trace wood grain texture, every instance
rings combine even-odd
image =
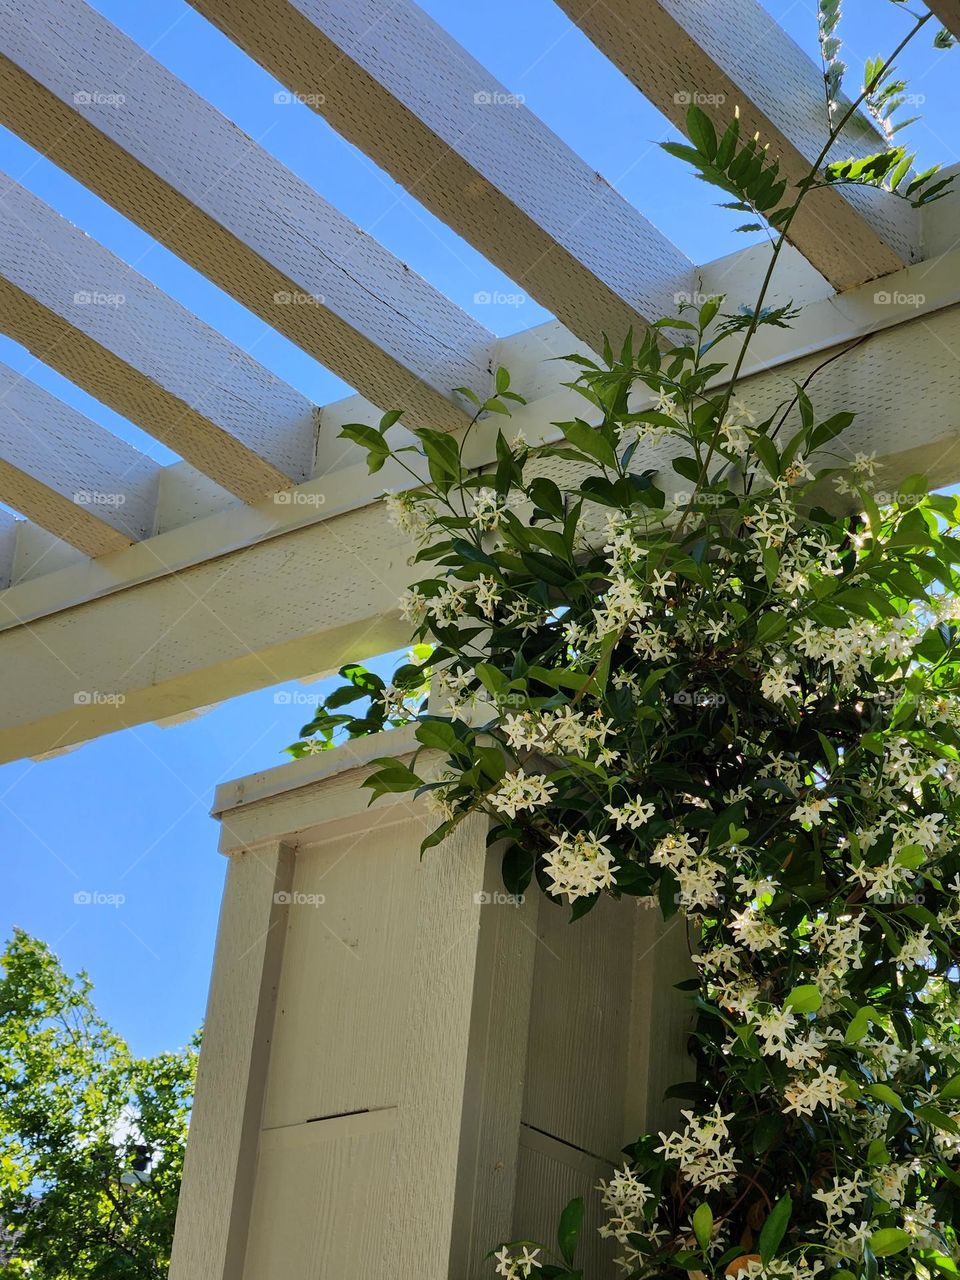
[[[960,40],[960,0],[927,0],[928,6],[948,31]]]
[[[687,106],[693,101],[711,116],[719,130],[726,127],[738,107],[744,138],[757,133],[781,161],[781,173],[794,183],[805,177],[824,144],[827,127],[823,74],[756,0],[728,0],[722,5],[690,0],[558,0],[561,7],[605,53],[678,128],[685,129]],[[791,239],[817,269],[841,290],[896,270],[920,256],[919,218],[906,202],[880,192],[851,188],[815,191],[805,201],[791,228]],[[853,119],[831,155],[831,160],[873,154],[886,145],[864,114]]]
[[[412,425],[455,428],[468,418],[451,391],[462,384],[486,395],[493,335],[364,232],[83,0],[0,0],[2,42],[0,120],[189,262],[385,410],[401,407]],[[90,86],[110,86],[110,92],[90,93]]]
[[[93,557],[121,548],[153,533],[161,468],[144,455],[7,366],[0,364],[0,499],[51,532]]]
[[[0,328],[68,378],[160,440],[229,491],[246,500],[254,500],[308,478],[313,469],[317,416],[309,402],[5,174],[0,196]]]
[[[613,338],[674,308],[675,293],[693,288],[691,262],[442,29],[409,0],[385,6],[375,0],[192,0],[194,7],[329,120],[332,125],[591,346],[599,350],[604,331]]]
[[[235,1280],[242,1274],[254,1187],[267,1065],[269,1061],[277,983],[281,968],[287,908],[284,898],[289,891],[293,872],[292,853],[278,841],[271,850],[238,854],[231,860],[222,907],[177,1220],[169,1280]]]
[[[263,1131],[250,1224],[249,1243],[245,1261],[235,1275],[246,1280],[336,1280],[391,1275],[395,1243],[377,1226],[386,1219],[394,1192],[392,1170],[396,1147],[397,1112],[393,1109]]]

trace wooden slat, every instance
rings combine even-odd
[[[161,466],[9,367],[0,364],[0,499],[53,534],[93,557],[124,547],[153,532]]]
[[[402,263],[82,0],[0,0],[3,56],[0,60],[0,120],[384,409],[403,407],[410,424],[452,428],[466,424],[464,408],[453,400],[452,387],[466,385],[482,395],[487,389],[493,335]]]
[[[928,0],[928,6],[935,15],[951,34],[960,39],[960,0]]]
[[[0,174],[0,328],[42,360],[160,440],[231,492],[249,502],[309,477],[313,466],[317,417],[309,402],[9,177]]]
[[[617,339],[631,326],[675,311],[675,293],[693,288],[689,260],[416,5],[404,0],[385,5],[378,0],[190,0],[193,5],[347,137],[594,349],[605,332]]]
[[[794,183],[807,174],[827,137],[823,74],[756,0],[724,0],[723,4],[687,0],[557,0],[560,6],[673,123],[683,130],[689,101],[696,101],[719,127],[725,127],[739,106],[744,137],[757,133],[781,161],[781,171]],[[791,239],[819,271],[841,290],[896,270],[918,257],[918,218],[906,202],[879,192],[850,188],[811,192],[791,228]],[[853,119],[832,158],[871,154],[883,148],[883,140],[864,116]]]

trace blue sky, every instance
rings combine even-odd
[[[20,762],[0,767],[0,857],[6,890],[0,903],[0,938],[18,925],[51,942],[70,970],[85,968],[94,980],[99,1007],[140,1053],[154,1052],[184,1042],[202,1019],[225,863],[216,852],[217,828],[207,815],[215,786],[226,779],[283,762],[282,750],[311,712],[300,700],[323,694],[325,683],[285,685],[296,703],[278,701],[276,689],[246,695],[175,728],[146,725],[105,738],[43,763]],[[498,334],[510,334],[548,318],[536,303],[489,305],[475,300],[477,294],[517,294],[515,286],[304,106],[274,101],[279,85],[180,0],[97,0],[94,6],[413,268]],[[707,262],[747,243],[733,232],[734,216],[714,207],[711,193],[659,150],[656,142],[676,136],[662,117],[589,43],[551,0],[487,0],[479,6],[456,0],[426,0],[423,7],[697,262]],[[0,129],[1,168],[320,405],[349,393],[350,388],[14,136]],[[923,165],[960,161],[957,92],[960,50],[938,53],[924,39],[900,61],[924,118],[906,135]],[[0,358],[163,463],[175,455],[0,336]],[[848,0],[845,27],[852,86],[866,56],[889,52],[909,18],[881,0]],[[767,0],[766,6],[812,56],[817,56],[814,1]],[[74,903],[74,894],[85,891],[125,899],[120,905]]]

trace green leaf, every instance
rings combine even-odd
[[[568,441],[584,453],[598,461],[603,465],[615,469],[617,465],[616,453],[613,447],[597,428],[591,426],[583,420],[577,420],[557,424]]]
[[[911,1238],[908,1233],[898,1228],[883,1228],[873,1233],[870,1239],[870,1246],[874,1254],[878,1257],[888,1256],[900,1252],[910,1244]]]
[[[703,110],[695,104],[690,104],[686,114],[686,132],[696,147],[699,153],[709,161],[713,161],[717,152],[717,138],[712,122]]]
[[[897,1093],[887,1085],[882,1083],[876,1083],[865,1087],[864,1093],[902,1113],[906,1114],[906,1108]]]
[[[882,1139],[878,1138],[871,1141],[869,1145],[867,1156],[867,1164],[873,1166],[883,1166],[890,1163],[891,1157],[886,1145]]]
[[[557,1237],[560,1250],[565,1261],[572,1265],[579,1238],[582,1230],[584,1214],[584,1201],[582,1197],[578,1197],[569,1202],[563,1211],[559,1224]]]
[[[851,1020],[844,1037],[844,1044],[854,1044],[860,1041],[868,1032],[870,1023],[879,1021],[879,1016],[876,1010],[870,1006],[864,1006],[859,1009]]]
[[[771,1260],[780,1244],[786,1231],[792,1212],[792,1202],[789,1192],[779,1199],[765,1221],[760,1233],[758,1244],[758,1251],[765,1263]]]
[[[916,1116],[935,1128],[954,1134],[960,1133],[960,1126],[948,1115],[933,1105],[926,1104],[916,1107],[915,1112]]]
[[[786,997],[784,1002],[785,1006],[793,1009],[797,1012],[803,1014],[816,1012],[822,1006],[822,997],[817,986],[810,984],[796,986]]]
[[[437,719],[424,720],[415,730],[415,737],[424,746],[450,752],[456,749],[459,744],[459,740],[451,722]]]
[[[694,1212],[692,1221],[695,1235],[703,1253],[707,1256],[712,1235],[713,1221],[713,1215],[710,1205],[705,1202],[700,1204]]]
[[[339,436],[357,443],[367,450],[368,473],[373,474],[381,469],[390,454],[390,449],[379,432],[374,428],[364,424],[347,424],[341,429]]]

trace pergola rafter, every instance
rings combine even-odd
[[[494,363],[506,365],[531,403],[515,417],[532,442],[556,437],[552,423],[585,411],[585,403],[562,386],[570,371],[550,359],[674,310],[678,295],[720,289],[734,307],[753,298],[770,250],[760,245],[698,269],[414,3],[350,0],[192,0],[193,5],[558,318],[501,341],[391,255],[82,0],[0,0],[0,120],[359,391],[321,410],[10,178],[0,194],[0,330],[186,460],[160,468],[28,380],[0,376],[0,499],[29,519],[0,516],[0,585],[0,652],[16,690],[0,723],[0,756],[36,753],[143,720],[162,717],[400,641],[393,598],[408,576],[407,551],[386,527],[378,500],[384,489],[411,483],[397,467],[370,477],[359,451],[335,437],[345,421],[375,423],[384,408],[404,408],[406,426],[435,425],[460,435],[468,418],[450,388],[462,384],[483,395]],[[876,192],[819,192],[781,263],[777,300],[802,304],[793,328],[761,330],[745,368],[760,404],[850,340],[869,339],[817,380],[827,407],[858,397],[871,412],[858,444],[887,458],[892,476],[926,468],[937,484],[957,477],[956,376],[937,356],[960,346],[960,255],[954,246],[957,197],[917,214]],[[603,6],[560,0],[586,33],[678,124],[691,96],[723,119],[736,105],[796,179],[823,131],[820,73],[753,0],[729,0],[712,8],[684,0],[611,1]],[[124,684],[125,702],[76,705],[73,694],[109,679]],[[490,464],[493,438],[482,424],[469,439],[469,465]],[[851,144],[862,153],[877,148],[878,136],[863,118]],[[280,605],[309,577],[310,597],[285,615]],[[78,501],[85,493],[126,495],[122,505]],[[950,24],[957,0],[938,0],[937,13]],[[920,245],[940,258],[910,264]],[[650,453],[635,464],[664,465],[670,460]]]
[[[561,7],[669,120],[684,130],[688,105],[695,102],[723,129],[737,107],[744,138],[756,133],[780,161],[782,175],[794,184],[806,177],[823,144],[827,122],[824,75],[756,0],[725,0],[725,4],[704,4],[697,0],[609,0],[557,0]],[[805,201],[791,228],[791,240],[838,290],[890,273],[919,258],[919,220],[907,201],[872,189],[848,187],[816,190]],[[884,148],[884,140],[864,114],[853,117],[830,159],[871,155]]]
[[[122,548],[153,533],[161,466],[5,365],[0,365],[0,499],[92,558]]]
[[[316,414],[308,401],[13,180],[3,176],[0,194],[0,328],[32,353],[158,439],[232,493],[248,501],[288,487],[312,474],[316,435]]]
[[[391,4],[387,20],[380,0],[353,0],[349,5],[323,0],[190,0],[193,5],[437,215],[596,351],[605,333],[622,338],[627,329],[675,310],[675,294],[692,290],[692,265],[684,254],[556,136],[518,99],[410,0]]]
[[[451,389],[465,384],[481,395],[487,390],[493,335],[423,280],[82,0],[1,0],[4,35],[0,120],[386,411],[401,404],[410,424],[454,428],[467,420]],[[90,85],[112,85],[111,93],[90,93]]]

